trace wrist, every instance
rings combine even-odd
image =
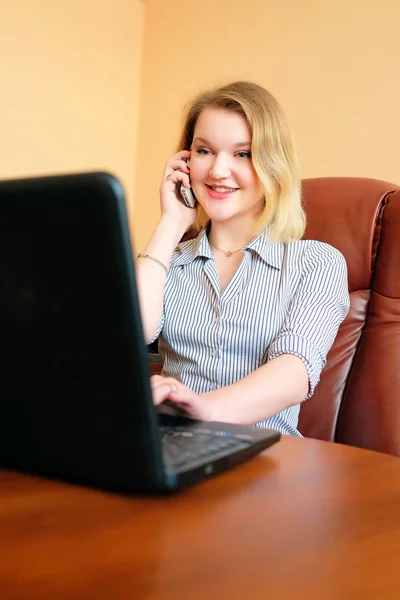
[[[183,235],[184,231],[184,227],[167,216],[162,216],[157,224],[150,240],[143,250],[143,253],[151,255],[160,260],[167,266],[175,249]]]
[[[227,416],[223,417],[223,407],[222,403],[220,399],[216,393],[212,391],[200,395],[207,402],[208,408],[207,412],[208,414],[206,420],[216,422],[222,422],[226,421],[226,417]]]
[[[186,231],[187,227],[178,219],[176,219],[167,213],[163,213],[160,218],[157,225],[157,229],[161,230],[164,233],[174,240],[174,247],[178,244]]]

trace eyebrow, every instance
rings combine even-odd
[[[234,148],[248,147],[251,146],[251,141],[246,141],[244,142],[239,142],[233,145]],[[193,143],[198,142],[203,144],[206,146],[211,146],[210,142],[203,138],[199,137],[198,137],[193,140]]]

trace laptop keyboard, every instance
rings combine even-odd
[[[249,442],[234,437],[227,432],[217,432],[210,430],[195,430],[183,427],[170,427],[160,426],[161,441],[164,464],[175,469],[181,469],[187,466],[191,466],[195,463],[202,463],[229,455],[246,448],[250,445]]]

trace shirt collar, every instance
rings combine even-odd
[[[197,237],[182,243],[178,245],[171,260],[170,268],[176,267],[187,264],[193,261],[196,257],[201,256],[207,258],[213,258],[213,254],[210,247],[207,234],[208,232],[208,226],[206,225],[199,233]]]
[[[171,268],[190,263],[196,258],[200,256],[209,259],[213,258],[213,254],[208,241],[208,223],[199,233],[197,237],[181,244],[176,249],[176,253],[171,260],[170,267]],[[253,251],[259,255],[266,263],[276,268],[281,269],[283,260],[283,243],[268,243],[268,229],[264,230],[242,249],[248,249]]]
[[[281,270],[283,261],[284,247],[283,243],[270,243],[268,240],[268,228],[264,230],[245,247],[254,251],[268,264]]]

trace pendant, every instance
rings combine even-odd
[[[226,253],[228,257],[231,257],[232,253],[231,251],[227,251],[227,253]]]

